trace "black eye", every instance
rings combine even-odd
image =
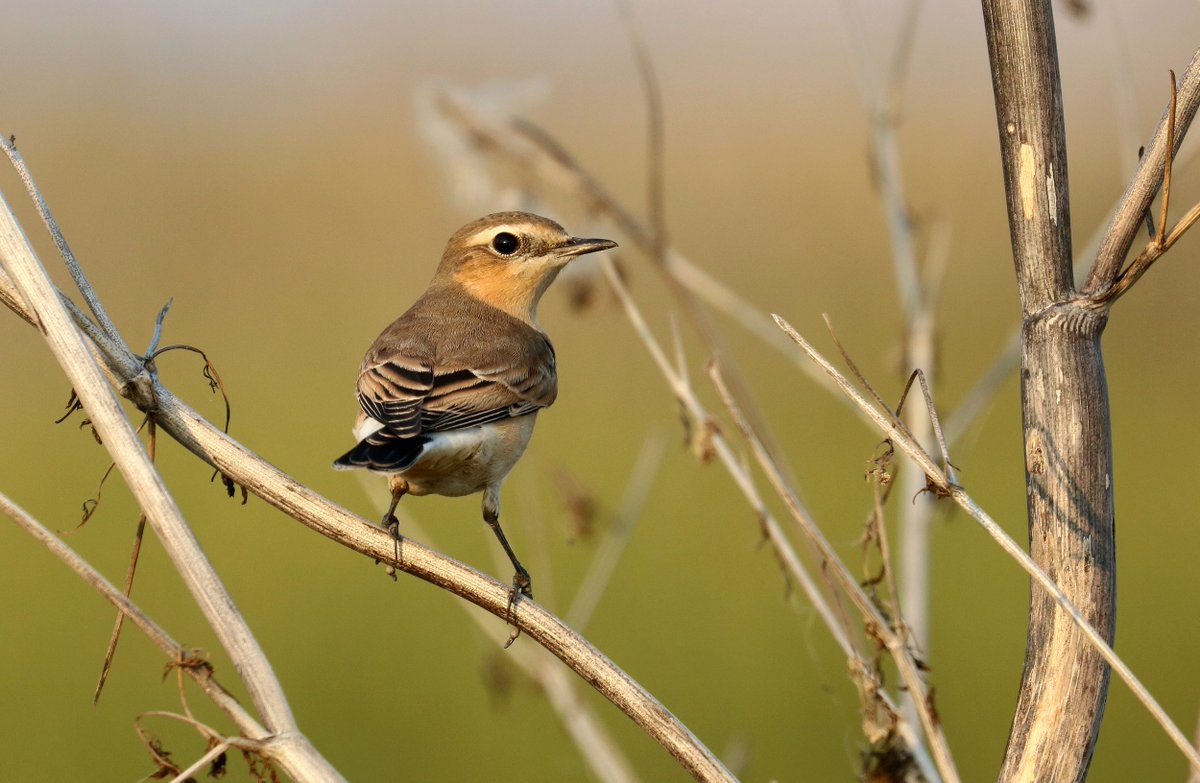
[[[511,255],[517,251],[520,245],[520,241],[514,234],[507,232],[501,232],[494,237],[491,244],[493,249],[498,253],[506,256]]]

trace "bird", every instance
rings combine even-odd
[[[375,339],[362,361],[356,387],[360,410],[353,430],[357,444],[332,463],[335,470],[362,468],[388,476],[391,501],[382,523],[400,542],[395,510],[403,495],[463,496],[482,492],[482,515],[515,568],[509,610],[518,593],[532,599],[532,580],[505,537],[499,517],[501,483],[526,450],[539,411],[553,404],[557,395],[556,352],[536,316],[539,300],[563,267],[579,256],[618,247],[614,240],[572,237],[555,221],[527,212],[498,212],[466,224],[450,237],[428,289]]]

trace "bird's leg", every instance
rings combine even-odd
[[[531,580],[530,575],[517,558],[504,533],[499,523],[498,500],[498,488],[490,487],[484,491],[483,506],[483,517],[496,536],[516,571],[513,580],[513,589],[510,593],[506,613],[510,621],[512,620],[512,610],[519,594],[532,599]],[[519,626],[505,646],[510,645],[519,634]]]
[[[400,543],[399,522],[394,513],[400,500],[409,489],[407,481],[397,475],[393,475],[388,478],[392,496],[390,504],[386,513],[383,518],[382,523],[391,535],[394,542],[394,551],[396,562],[400,561]],[[389,565],[386,572],[395,580],[395,570],[394,566]]]

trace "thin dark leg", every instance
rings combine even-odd
[[[528,572],[519,561],[507,540],[499,523],[498,515],[495,510],[485,508],[484,513],[485,521],[493,531],[510,560],[516,571],[513,581],[514,590],[519,591],[522,595],[532,598],[531,585],[531,579]]]
[[[386,513],[383,518],[382,523],[391,535],[394,542],[394,552],[396,563],[400,562],[400,545],[399,522],[394,513],[400,500],[408,490],[407,482],[394,476],[389,481],[392,494],[391,502]],[[394,566],[389,565],[387,569],[388,574],[395,580],[395,570]]]

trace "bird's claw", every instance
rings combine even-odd
[[[516,620],[513,610],[518,601],[522,598],[532,599],[531,580],[527,572],[520,570],[513,577],[513,588],[509,591],[508,602],[506,610],[506,620],[514,627],[504,646],[506,650],[521,635],[521,629]]]

